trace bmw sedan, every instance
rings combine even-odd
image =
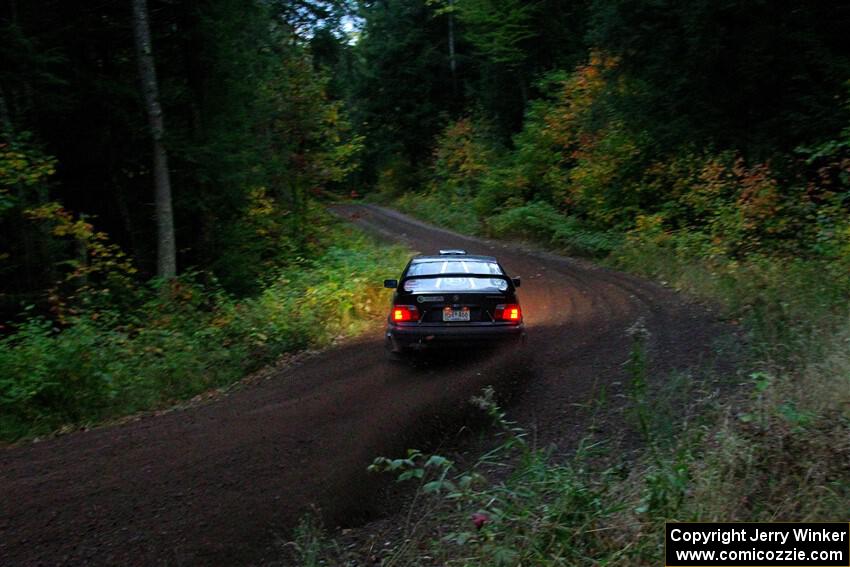
[[[386,279],[383,286],[395,290],[386,328],[386,343],[388,351],[395,355],[440,344],[465,344],[503,341],[520,344],[526,341],[522,310],[516,292],[521,278],[510,278],[495,257],[468,254],[462,250],[441,250],[438,255],[425,255],[412,258],[398,279]]]

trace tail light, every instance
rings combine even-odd
[[[417,307],[412,305],[396,305],[392,308],[391,318],[393,322],[404,322],[417,321],[419,318],[419,313]]]
[[[496,306],[494,316],[495,320],[519,322],[522,320],[522,312],[520,306],[517,304],[501,304]]]

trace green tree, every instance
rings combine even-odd
[[[845,37],[850,26],[850,13],[842,3],[815,3],[798,0],[765,1],[679,2],[672,0],[598,0],[593,3],[589,37],[594,45],[621,59],[616,73],[633,79],[633,89],[617,100],[622,115],[667,149],[683,143],[714,144],[762,157],[805,143],[834,137],[846,121],[846,115],[837,108],[836,101],[841,99],[844,82],[850,74],[850,51]]]
[[[461,111],[464,101],[454,97],[446,31],[446,14],[440,14],[423,0],[394,0],[385,2],[363,2],[360,14],[364,21],[362,34],[354,48],[355,66],[352,82],[353,116],[359,131],[366,136],[365,165],[373,174],[396,159],[410,166],[420,166],[427,162],[434,136],[440,131],[447,116]],[[463,84],[463,70],[461,66],[458,79]],[[415,185],[415,178],[408,180]]]
[[[534,13],[538,5],[518,0],[458,0],[457,4],[459,17],[465,28],[465,36],[475,47],[477,51],[490,61],[514,68],[522,66],[526,62],[527,52],[522,46],[539,34],[532,26]]]

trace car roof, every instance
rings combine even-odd
[[[452,261],[488,262],[497,263],[496,258],[491,256],[462,254],[464,255],[424,255],[416,256],[411,259],[411,263],[439,262]]]

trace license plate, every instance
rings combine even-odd
[[[468,308],[457,309],[453,309],[449,307],[445,307],[443,311],[443,322],[466,322],[470,321],[470,312]]]

